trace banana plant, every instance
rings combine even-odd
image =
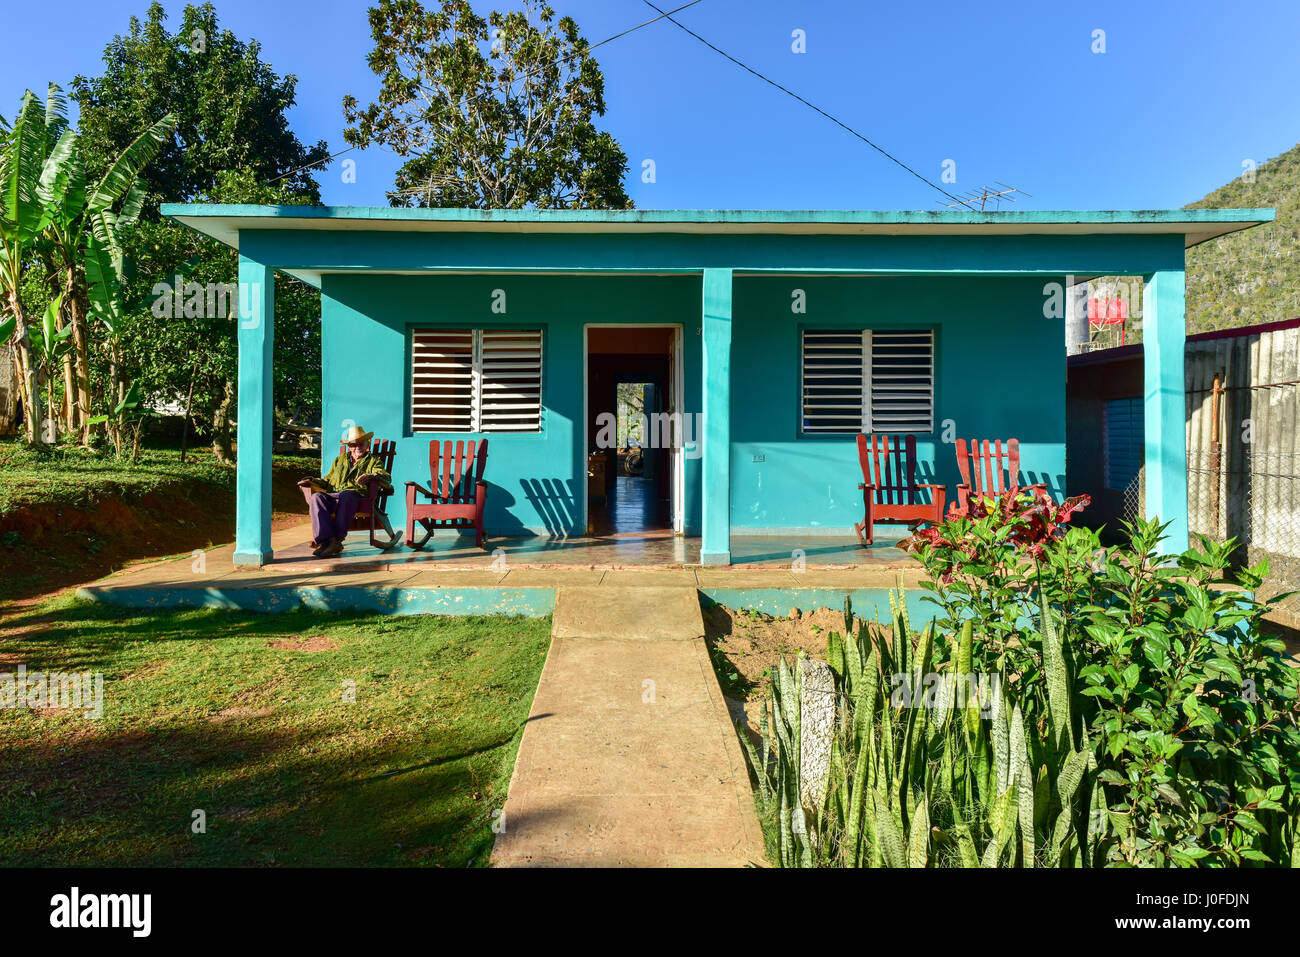
[[[62,300],[62,295],[56,295],[46,306],[40,325],[32,331],[32,349],[34,360],[46,383],[50,427],[48,441],[57,441],[54,412],[55,405],[54,386],[58,368],[71,348],[70,338],[72,331],[70,327],[59,328],[59,312]]]
[[[44,444],[39,425],[42,421],[42,377],[33,349],[31,319],[22,301],[21,292],[40,237],[48,225],[50,213],[38,196],[37,185],[49,152],[49,109],[38,109],[37,99],[30,90],[25,93],[18,117],[11,128],[0,120],[0,315],[13,324],[8,337],[15,361],[29,444],[37,446]]]

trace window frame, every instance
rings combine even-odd
[[[409,323],[406,329],[404,434],[409,437],[437,435],[475,437],[504,436],[531,437],[546,433],[547,343],[547,326],[543,324],[506,325],[502,324],[472,325],[441,323]],[[470,428],[461,432],[417,427],[415,422],[416,406],[414,391],[416,334],[431,333],[470,333],[472,345],[470,399]],[[537,425],[536,429],[482,429],[482,378],[484,333],[535,333],[537,337],[538,361],[538,404]]]
[[[902,333],[929,334],[930,340],[929,430],[886,428],[879,430],[889,434],[912,434],[919,437],[936,435],[939,423],[937,411],[940,387],[937,371],[940,340],[938,325],[895,322],[867,323],[800,324],[795,331],[795,351],[796,373],[795,434],[797,439],[841,438],[862,433],[870,434],[876,425],[871,403],[872,385],[872,353],[867,341],[867,334],[884,333]],[[863,341],[862,352],[863,378],[859,398],[862,406],[856,429],[808,431],[805,427],[805,373],[804,342],[807,333],[838,335],[860,335]]]

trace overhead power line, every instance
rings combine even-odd
[[[697,4],[703,0],[693,0],[668,12],[658,11],[660,15],[588,46],[583,49],[559,61],[557,65],[565,63],[597,48],[643,28]],[[265,183],[269,185],[283,178],[304,170],[321,167],[338,157],[359,147],[349,146],[314,163],[305,165],[278,175]],[[525,80],[540,71],[535,71],[524,76]]]
[[[851,134],[924,183],[960,205],[972,208],[970,202],[952,194],[917,171],[855,129],[786,87],[728,53],[675,19],[670,14],[678,11],[666,13],[649,0],[642,0],[650,7],[661,14],[661,18],[667,20],[721,56],[823,116]]]

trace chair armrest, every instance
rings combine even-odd
[[[859,490],[878,490],[878,486],[871,484],[861,483],[857,486]]]
[[[405,483],[409,495],[413,491],[417,491],[432,499],[434,496],[432,491],[416,482],[410,481]]]
[[[939,484],[917,483],[917,488],[926,488],[934,490],[946,490],[946,485]]]

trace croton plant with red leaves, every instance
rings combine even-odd
[[[974,559],[992,531],[1000,543],[1007,544],[1035,559],[1042,558],[1046,544],[1064,535],[1064,526],[1074,514],[1091,504],[1091,497],[1085,494],[1069,498],[1058,504],[1043,487],[1022,488],[1014,487],[1000,496],[973,496],[969,501],[969,516],[914,531],[910,537],[900,542],[899,547],[910,552],[919,552],[925,545],[936,551],[947,552],[951,557],[943,577],[945,581],[951,580],[953,569],[962,555]]]

